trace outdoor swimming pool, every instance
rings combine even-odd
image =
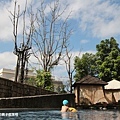
[[[100,111],[94,110],[80,110],[76,113],[71,113],[73,114],[66,117],[68,118],[62,118],[61,112],[58,110],[39,110],[35,111],[22,111],[14,112],[16,111],[8,112],[9,111],[5,112],[5,111],[0,113],[0,120],[63,120],[61,119],[66,120],[120,120],[120,111],[115,110],[111,111],[107,110],[103,111],[105,110],[98,110]]]

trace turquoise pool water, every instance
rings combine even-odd
[[[36,111],[19,111],[15,112],[15,111],[10,112],[10,111],[5,112],[5,111],[0,112],[0,120],[120,120],[120,111],[115,110],[111,111],[107,110],[80,110],[76,113],[74,113],[60,114],[62,113],[58,110],[38,110]]]

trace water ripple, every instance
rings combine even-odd
[[[65,120],[120,120],[120,111],[115,110],[111,111],[107,110],[104,111],[100,110],[99,111],[95,110],[80,110],[76,113],[67,113],[61,114],[61,112],[57,110],[48,110],[50,111],[46,110],[42,110],[38,111],[28,111],[18,112],[18,116],[6,116],[1,113],[0,120],[61,120],[65,118],[63,117],[66,117]]]

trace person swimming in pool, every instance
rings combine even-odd
[[[62,104],[63,103],[62,109],[61,107],[61,112],[70,112],[68,105],[69,104],[68,100],[63,100]]]
[[[61,107],[61,111],[62,119],[67,120],[69,117],[69,109],[68,104],[69,104],[68,100],[63,100],[62,104],[63,102],[63,106]]]
[[[62,104],[63,102],[63,105],[61,109],[61,114],[62,112],[61,116],[62,114],[62,119],[67,120],[71,119],[78,120],[78,118],[77,114],[74,113],[78,111],[74,108],[70,107],[69,108],[69,104],[68,100],[63,100]]]

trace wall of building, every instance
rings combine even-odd
[[[115,89],[117,90],[113,89],[114,90],[110,89],[106,89],[108,90],[105,90],[105,97],[109,104],[110,103],[114,103],[119,101],[120,99],[120,89]]]
[[[103,87],[98,85],[94,86],[96,85],[81,85],[79,88],[79,89],[75,89],[76,102],[78,102],[80,104],[86,102],[88,104],[95,104],[101,102],[107,102],[104,96]],[[77,91],[79,90],[79,92]]]
[[[49,108],[60,109],[62,105],[62,101],[65,99],[67,99],[69,102],[69,106],[75,107],[75,95],[73,94],[53,94],[49,95],[41,95],[33,96],[19,97],[3,98],[0,99],[0,108],[47,108],[45,109]]]
[[[24,84],[23,84],[9,80],[4,78],[0,78],[0,98],[7,97],[13,97],[28,96],[40,95],[49,94],[56,94],[56,92],[53,92],[42,89],[39,87],[40,88],[32,86]]]
[[[1,68],[3,69],[0,69],[0,77],[8,79],[14,81],[15,77],[15,68],[14,70],[5,68]],[[29,70],[28,73],[27,77],[29,78],[30,77],[35,77],[37,75],[31,70]],[[26,75],[26,70],[25,73]]]
[[[54,91],[60,93],[61,89],[62,91],[63,86],[63,82],[62,81],[58,81],[52,80],[54,87]]]

